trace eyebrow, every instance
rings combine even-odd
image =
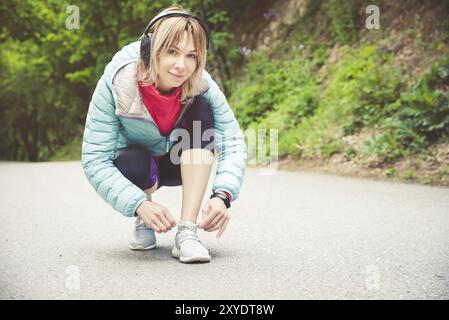
[[[173,47],[178,50],[180,50],[177,46],[173,45],[172,47]],[[198,50],[190,50],[192,51],[188,51],[191,52],[195,52]]]

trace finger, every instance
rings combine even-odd
[[[156,219],[157,217],[162,224],[163,224],[167,231],[171,229],[172,228],[172,224],[169,220],[168,218],[172,218],[171,217],[167,209],[163,208],[165,209],[161,210],[157,215],[156,213]]]
[[[151,222],[152,223],[148,223],[147,226],[148,226],[156,232],[159,232],[157,233],[161,232],[159,228],[155,223]]]
[[[202,228],[210,223],[216,216],[219,212],[218,210],[211,212],[207,215],[206,219],[201,222],[200,224],[200,228]]]
[[[141,219],[147,227],[152,228],[154,231],[153,222],[153,221],[149,219],[145,216],[146,217],[142,218]]]
[[[170,225],[172,228],[176,226],[176,221],[169,212],[167,212],[163,214],[165,215],[165,216],[170,224]]]
[[[228,215],[224,215],[217,224],[208,230],[206,231],[212,232],[217,230],[221,228],[228,217]]]
[[[160,219],[155,218],[153,222],[154,225],[156,225],[159,231],[155,230],[157,232],[166,232],[166,228],[161,221],[158,220]]]
[[[217,235],[217,238],[219,238],[225,230],[230,219],[230,216],[228,216],[222,226]]]
[[[170,213],[168,209],[164,207],[162,211],[161,210],[161,215],[168,221],[169,225],[169,229],[176,226],[176,222],[175,220]]]
[[[210,229],[205,230],[207,229],[204,230],[208,232],[213,232],[221,228],[223,224],[224,220],[222,221],[217,225],[214,227]]]
[[[220,228],[220,227],[223,223],[225,220],[227,216],[226,214],[220,214],[222,215],[218,215],[218,216],[210,225],[205,227],[204,230],[207,231],[211,232]]]
[[[215,226],[219,220],[221,220],[225,214],[224,212],[219,212],[210,223],[204,226],[204,229],[208,229]]]
[[[223,233],[225,230],[230,219],[230,216],[228,216],[221,226],[219,232],[217,234],[217,238],[220,238]]]
[[[165,227],[168,232],[172,227],[171,224],[168,220],[164,214],[161,214],[159,217],[159,219],[161,222]]]

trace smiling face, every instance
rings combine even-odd
[[[197,52],[193,42],[192,35],[185,30],[179,42],[170,47],[167,53],[162,55],[159,59],[158,82],[158,89],[163,93],[169,93],[176,88],[182,85],[194,72],[197,66]]]

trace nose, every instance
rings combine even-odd
[[[185,64],[184,57],[180,55],[181,56],[177,58],[175,62],[175,69],[182,71],[184,71],[185,67]]]

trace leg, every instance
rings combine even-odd
[[[155,159],[151,155],[150,153],[141,146],[135,145],[129,145],[128,147],[118,150],[115,158],[113,162],[114,164],[126,178],[146,193],[149,201],[151,201],[151,195],[157,188],[157,167]],[[133,239],[129,243],[129,248],[132,250],[149,250],[155,248],[157,243],[154,231],[145,225],[139,217],[137,217],[135,223],[133,235]]]
[[[214,159],[213,126],[213,114],[210,106],[203,98],[195,98],[194,102],[184,117],[183,122],[186,124],[181,127],[187,130],[191,139],[188,143],[181,139],[177,142],[182,144],[180,148],[173,149],[157,161],[158,183],[150,190],[146,190],[147,194],[154,192],[154,188],[158,189],[164,186],[183,186],[183,192],[181,216],[181,220],[193,222],[196,222],[201,203],[204,196]],[[170,157],[173,152],[173,157],[180,157],[180,164],[174,164]],[[193,137],[200,141],[193,141]],[[194,136],[200,132],[199,137]],[[201,141],[201,137],[205,139],[205,141]],[[179,149],[181,149],[181,156],[179,153]]]
[[[213,129],[213,117],[211,108],[205,100],[201,99],[196,99],[195,104],[186,117],[186,128],[189,132],[191,140],[190,149],[181,151],[180,165],[182,184],[182,203],[181,220],[196,223],[201,204],[210,175],[212,166],[214,160],[213,145],[208,141],[199,141],[195,143],[193,132],[194,121],[200,121],[201,127],[200,129],[202,137],[204,130]]]
[[[192,149],[184,151],[181,156],[181,175],[183,184],[182,193],[182,203],[181,220],[196,223],[201,203],[206,189],[210,174],[214,158],[214,156],[212,152],[206,149]],[[204,159],[203,163],[195,163],[191,158],[195,159],[196,157],[200,159]]]
[[[182,185],[182,203],[181,220],[179,224],[175,239],[175,244],[172,250],[172,256],[185,263],[198,262],[209,262],[211,258],[207,249],[198,238],[196,222],[199,210],[209,178],[214,158],[214,144],[213,140],[214,136],[213,114],[210,106],[206,101],[200,98],[195,98],[195,101],[188,111],[183,121],[183,127],[189,133],[190,141],[187,143],[181,138],[181,155],[177,154],[180,164],[176,166],[170,160],[162,162],[160,168],[164,167],[164,171],[172,165],[170,172],[174,172],[169,180],[162,178],[161,183],[168,183],[171,185]],[[159,176],[164,177],[169,175],[163,175],[161,170]],[[171,151],[179,150],[179,146],[177,148]]]
[[[151,194],[155,192],[158,186],[157,167],[156,161],[152,157],[150,153],[142,147],[137,145],[129,145],[128,147],[118,150],[115,158],[113,162],[115,166],[119,169],[124,176],[134,184],[143,190],[147,195],[149,200],[151,201]]]

